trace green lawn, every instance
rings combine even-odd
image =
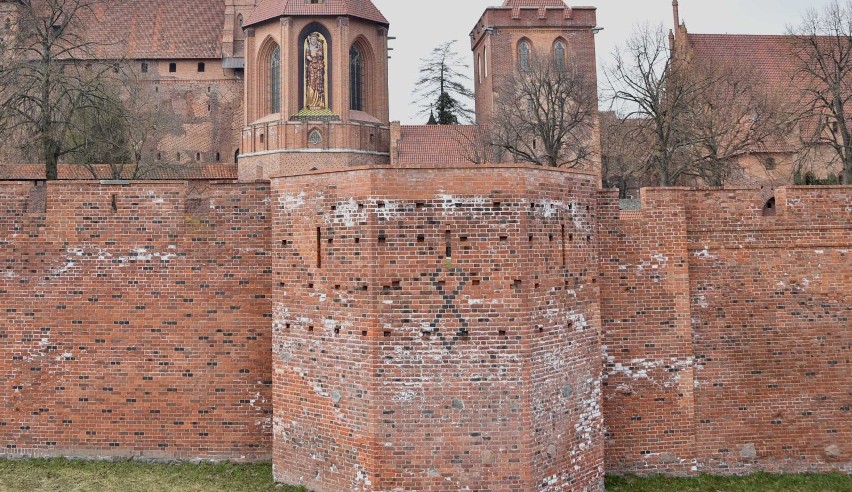
[[[277,485],[272,481],[271,464],[234,465],[230,464],[192,464],[162,465],[126,462],[71,461],[59,459],[45,460],[0,460],[0,491],[33,492],[51,491],[64,492],[102,491],[107,492],[221,492],[254,491],[299,492],[305,489]]]
[[[634,477],[608,477],[606,492],[852,492],[852,475],[837,474],[827,475],[778,475],[756,474],[744,477],[701,476],[688,479],[679,479],[664,477],[638,478]]]
[[[90,492],[233,492],[248,491],[305,492],[304,489],[275,484],[272,479],[271,464],[236,465],[232,464],[189,464],[165,465],[124,462],[69,461],[61,459],[46,460],[0,460],[0,491],[31,492]],[[607,492],[852,492],[852,475],[792,475],[782,476],[759,474],[746,477],[727,478],[706,476],[691,479],[612,477],[607,479]]]

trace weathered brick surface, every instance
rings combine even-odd
[[[849,260],[852,249],[852,190],[848,187],[802,188],[794,187],[777,190],[774,214],[764,214],[764,201],[752,190],[645,190],[641,212],[618,214],[611,196],[605,196],[601,224],[602,308],[605,360],[604,407],[607,429],[607,467],[611,472],[738,473],[756,471],[852,470],[850,367],[852,347],[852,277]]]
[[[271,185],[164,182],[114,186],[88,182],[0,184],[0,436],[3,455],[76,456],[255,460],[274,456],[276,478],[319,490],[599,490],[606,446],[606,471],[679,474],[852,469],[850,410],[852,187],[781,188],[770,210],[758,190],[645,189],[641,211],[620,212],[614,194],[597,191],[594,176],[522,166],[467,167],[361,169],[278,178]]]
[[[270,279],[268,185],[206,185],[178,183],[142,183],[129,186],[104,186],[90,182],[70,182],[35,190],[30,182],[0,185],[0,340],[0,374],[2,402],[0,413],[0,455],[142,456],[156,459],[187,458],[250,460],[267,458],[271,452]]]
[[[596,279],[595,183],[592,177],[531,168],[478,168],[462,169],[384,169],[310,175],[274,180],[276,250],[273,346],[275,427],[274,456],[276,478],[322,491],[355,490],[601,490],[603,473],[598,351],[599,313]]]

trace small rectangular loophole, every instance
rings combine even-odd
[[[321,228],[317,226],[316,231],[317,236],[316,241],[317,241],[316,246],[316,267],[321,269],[322,265],[322,237]]]

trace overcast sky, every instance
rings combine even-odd
[[[412,87],[417,76],[419,61],[441,42],[457,39],[457,50],[471,60],[469,34],[486,7],[502,4],[502,0],[372,0],[389,20],[391,27],[390,35],[398,38],[391,41],[390,79],[391,119],[409,123],[424,123],[414,115],[416,109],[410,104]],[[703,33],[783,34],[787,26],[797,24],[803,12],[812,7],[822,7],[830,0],[680,0],[680,13],[690,32]],[[671,0],[582,0],[582,5],[592,5],[598,8],[598,26],[605,28],[597,37],[598,65],[607,62],[616,45],[621,44],[635,24],[648,21],[665,24],[668,29],[673,22]]]

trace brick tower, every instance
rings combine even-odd
[[[575,63],[582,72],[594,78],[596,73],[596,64],[594,35],[596,31],[596,9],[592,7],[570,7],[561,0],[505,0],[501,7],[491,7],[486,10],[470,34],[474,56],[475,100],[477,124],[488,125],[494,110],[496,96],[506,78],[535,55],[559,57],[566,62]]]
[[[321,492],[422,490],[595,491],[603,490],[603,438],[600,405],[600,308],[598,299],[595,219],[597,184],[595,176],[531,166],[477,166],[471,167],[366,169],[273,178],[273,223],[276,283],[273,310],[273,456],[275,479]]]
[[[389,162],[389,129],[387,64],[387,38],[388,22],[370,0],[262,0],[245,21],[245,127],[243,131],[239,171],[240,180],[264,179],[274,175],[296,174],[312,170],[344,169],[354,166],[385,164]]]

